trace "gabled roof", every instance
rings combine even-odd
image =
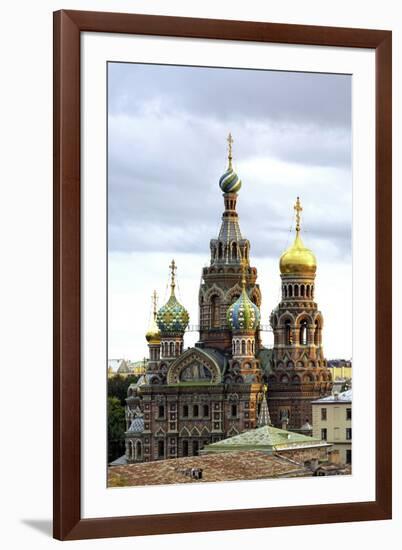
[[[268,426],[246,431],[240,434],[211,444],[204,447],[204,452],[209,453],[231,451],[258,450],[262,451],[271,452],[283,450],[288,450],[296,448],[304,448],[320,446],[327,446],[327,444],[319,439],[297,433]]]

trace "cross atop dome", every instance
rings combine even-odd
[[[232,168],[232,146],[234,141],[231,133],[229,132],[227,139],[228,145],[228,154],[229,168]]]
[[[171,263],[169,266],[169,267],[171,271],[171,287],[172,293],[174,292],[175,284],[175,273],[177,269],[177,266],[174,259],[172,259]]]
[[[299,196],[298,196],[295,204],[294,209],[296,212],[296,231],[299,232],[300,230],[300,221],[301,217],[300,214],[303,209],[300,202]]]

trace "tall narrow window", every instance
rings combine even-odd
[[[208,417],[209,415],[209,405],[205,404],[203,406],[203,415],[204,417]]]
[[[193,406],[193,415],[194,417],[198,417],[199,415],[199,407],[197,404]]]
[[[237,245],[234,241],[232,244],[232,260],[237,260]]]
[[[158,441],[158,458],[164,458],[164,442],[165,441],[162,440]]]
[[[325,408],[321,408],[321,419],[322,421],[326,421],[327,419],[327,409]]]
[[[315,322],[314,340],[314,343],[317,347],[319,344],[319,329],[320,329],[318,321]]]
[[[237,415],[237,406],[236,404],[232,404],[231,407],[231,415],[232,417],[236,417]]]
[[[188,405],[184,405],[183,408],[183,417],[188,417],[189,413],[189,409]]]
[[[159,418],[163,418],[165,414],[165,409],[163,405],[159,405],[158,408],[158,416]]]
[[[300,344],[303,345],[307,345],[307,327],[308,325],[306,320],[302,320],[300,326]]]
[[[211,302],[211,322],[212,328],[218,328],[220,325],[220,302],[219,297],[215,295],[215,296],[212,297]]]
[[[186,457],[188,456],[189,452],[189,445],[187,440],[184,440],[183,443],[183,456]]]
[[[291,325],[290,320],[287,320],[285,323],[285,341],[286,345],[291,345],[292,341],[291,340]]]

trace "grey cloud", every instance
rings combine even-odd
[[[321,125],[350,126],[350,75],[340,75],[313,73],[305,73],[259,70],[233,69],[116,63],[110,63],[108,67],[109,75],[109,98],[110,112],[140,115],[150,109],[160,113],[185,112],[223,120],[227,123],[237,119],[260,120],[261,116],[274,120],[285,120],[293,122],[307,122]]]
[[[207,259],[209,254],[209,239],[217,235],[223,203],[217,181],[226,167],[226,135],[229,128],[235,136],[235,167],[244,182],[239,198],[242,232],[250,239],[254,257],[277,257],[286,245],[295,195],[302,194],[310,210],[306,214],[306,244],[326,256],[346,257],[350,254],[351,198],[350,155],[350,77],[285,73],[247,72],[247,79],[239,71],[191,70],[141,66],[118,64],[109,66],[109,172],[108,177],[109,251],[164,251],[198,253]],[[290,176],[272,169],[276,162],[282,162],[285,169],[292,166]],[[264,167],[257,173],[251,173],[249,168],[260,164]]]

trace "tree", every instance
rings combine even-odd
[[[120,401],[117,397],[113,396],[108,398],[107,408],[108,424],[108,456],[110,462],[119,456],[124,452],[125,415],[125,410]]]
[[[122,405],[125,406],[125,401],[130,384],[137,382],[138,376],[132,375],[125,377],[118,375],[112,377],[108,379],[108,397],[117,397]]]

